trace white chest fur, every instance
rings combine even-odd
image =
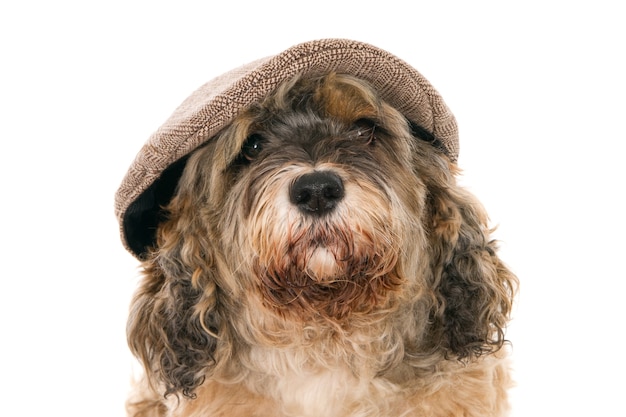
[[[255,377],[250,378],[247,383],[249,389],[263,396],[272,398],[280,407],[285,415],[302,417],[337,416],[371,416],[383,414],[382,407],[398,394],[395,385],[375,377],[375,371],[366,366],[358,365],[359,360],[352,357],[353,363],[347,364],[343,358],[318,358],[314,361],[310,355],[295,351],[257,349],[251,355],[256,364]]]

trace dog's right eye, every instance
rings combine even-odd
[[[249,136],[246,140],[242,147],[241,155],[246,161],[251,161],[257,158],[261,152],[263,148],[263,144],[265,140],[263,136],[255,133]]]

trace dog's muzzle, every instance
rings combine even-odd
[[[290,188],[290,199],[291,203],[298,207],[300,211],[306,214],[319,215],[323,215],[333,210],[336,206],[343,198],[345,193],[343,183],[340,177],[331,171],[314,171],[314,172],[302,175],[295,180]]]

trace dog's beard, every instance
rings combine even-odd
[[[372,195],[362,194],[363,189],[372,189],[372,185],[349,184],[347,191],[348,196],[336,210],[323,216],[313,216],[301,213],[296,207],[281,201],[280,192],[265,192],[262,200],[257,202],[256,221],[258,228],[249,241],[253,246],[252,268],[264,303],[281,314],[303,318],[320,317],[340,319],[350,314],[367,313],[388,307],[393,293],[400,288],[403,281],[397,272],[399,238],[394,231],[390,206],[388,202],[383,202],[383,191]],[[275,184],[288,183],[289,174],[283,181],[269,181]],[[352,193],[351,187],[360,191]]]

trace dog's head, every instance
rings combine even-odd
[[[190,395],[212,369],[231,358],[242,345],[270,341],[277,344],[292,335],[280,333],[286,329],[337,326],[343,329],[396,320],[388,326],[402,336],[405,354],[467,359],[500,349],[504,341],[504,329],[511,307],[515,278],[497,258],[495,244],[490,240],[486,214],[476,200],[455,183],[457,170],[436,138],[383,100],[368,83],[352,76],[331,73],[322,76],[293,78],[280,86],[273,94],[248,108],[214,138],[189,157],[145,265],[145,281],[134,302],[129,327],[129,342],[152,376],[165,386],[166,391]]]

